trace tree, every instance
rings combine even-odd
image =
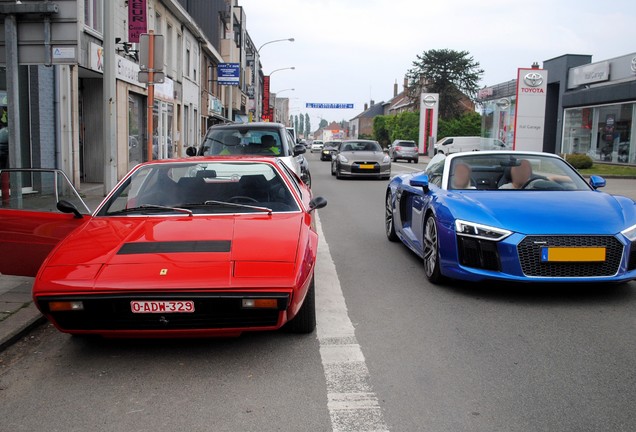
[[[299,127],[299,119],[298,115],[294,115],[294,126],[297,135],[298,135]]]
[[[288,127],[293,127],[294,125],[293,115],[291,115],[290,114]]]
[[[484,72],[468,51],[458,51],[447,49],[424,51],[422,55],[417,55],[417,60],[413,62],[413,68],[408,71],[407,76],[409,84],[408,90],[409,96],[412,100],[419,100],[419,96],[422,92],[439,93],[439,114],[442,119],[449,120],[461,116],[464,111],[461,106],[461,100],[466,97],[474,101],[478,88],[478,83]]]
[[[403,112],[393,116],[389,116],[386,123],[387,123],[388,137],[391,143],[396,140],[411,140],[416,142],[418,141],[419,127],[419,112]]]
[[[310,118],[307,112],[305,115],[305,138],[308,138],[310,135],[311,131]]]
[[[321,118],[321,120],[319,124],[319,128],[323,128],[327,126],[328,124],[327,120]]]
[[[461,116],[461,117],[449,120],[440,119],[438,125],[438,132],[437,136],[438,140],[450,136],[479,136],[481,133],[481,124],[482,118],[480,114],[476,112],[468,112]]]
[[[389,116],[380,115],[373,118],[373,139],[377,140],[384,148],[390,143],[389,138],[389,132],[387,128],[387,121],[389,118]]]
[[[304,133],[305,126],[304,123],[305,118],[303,114],[301,113],[299,117],[299,126],[297,131],[297,135],[299,136]]]

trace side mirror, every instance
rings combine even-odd
[[[75,218],[83,218],[82,214],[79,212],[75,205],[68,201],[65,200],[61,200],[57,202],[56,207],[60,212],[67,213],[73,213]]]
[[[300,144],[293,147],[295,148],[293,150],[294,156],[298,156],[298,155],[306,153],[306,149],[304,145]]]
[[[309,204],[309,210],[310,212],[317,209],[323,208],[327,205],[327,201],[324,197],[319,196],[312,199]]]
[[[595,175],[592,175],[589,182],[593,189],[597,190],[595,189],[601,188],[606,186],[606,181],[603,177]]]
[[[429,176],[426,174],[421,174],[412,178],[410,181],[411,186],[417,187],[421,187],[424,191],[424,192],[428,192],[429,190]]]
[[[186,155],[192,157],[192,156],[196,156],[197,152],[197,151],[196,147],[192,146],[186,148]]]

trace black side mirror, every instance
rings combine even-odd
[[[293,150],[294,156],[298,156],[298,155],[306,153],[306,149],[305,146],[298,144],[300,145],[295,145]]]
[[[197,151],[196,147],[192,146],[186,148],[186,155],[192,157],[192,156],[196,156],[197,152]]]
[[[61,200],[57,202],[56,207],[60,212],[67,213],[73,213],[75,218],[83,218],[83,216],[78,210],[75,206],[75,205],[68,201],[64,200]]]
[[[309,204],[309,210],[310,212],[317,209],[323,208],[327,205],[327,201],[324,197],[319,196],[312,199]]]

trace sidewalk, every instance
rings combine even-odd
[[[0,274],[0,351],[5,349],[34,327],[46,321],[46,319],[32,302],[31,291],[34,279],[33,277],[16,276]],[[83,183],[80,188],[79,193],[91,211],[95,210],[97,206],[103,199],[103,185],[95,183]]]
[[[31,294],[31,290],[34,278],[29,277],[4,275],[0,274],[0,351],[3,350],[35,326],[45,321],[44,317],[32,302]]]

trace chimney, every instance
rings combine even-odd
[[[405,75],[404,80],[404,82],[403,84],[405,91],[408,87],[408,79]]]
[[[370,100],[370,105],[372,108],[375,104],[374,100]]]
[[[539,69],[539,63],[535,61],[532,65],[531,68],[534,69]]]
[[[395,80],[393,91],[393,97],[396,97],[398,94],[398,87],[397,80]]]
[[[366,102],[364,105],[364,111],[367,111],[368,109],[368,105]]]

